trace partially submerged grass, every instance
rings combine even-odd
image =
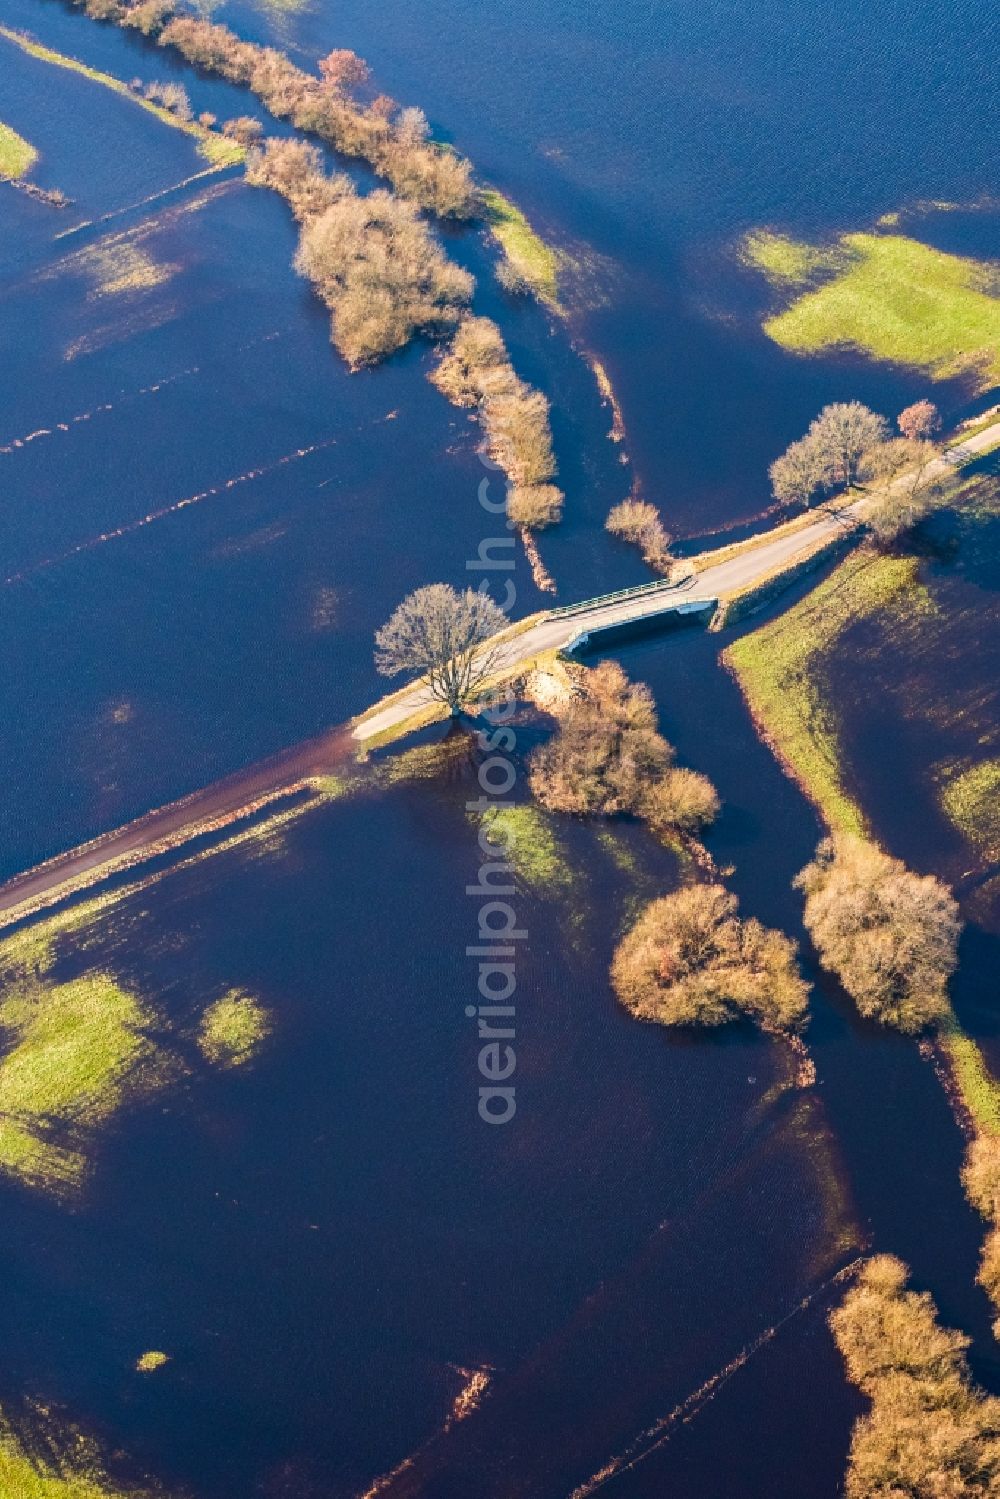
[[[760,271],[775,285],[785,287],[803,287],[821,276],[843,268],[847,258],[842,248],[836,245],[816,246],[793,240],[788,236],[768,230],[757,230],[747,235],[740,248],[741,259],[747,264]]]
[[[256,998],[244,991],[233,989],[209,1006],[204,1012],[198,1031],[198,1045],[204,1057],[214,1065],[230,1068],[244,1065],[259,1051],[271,1028],[268,1013]]]
[[[151,1096],[184,1076],[189,1068],[175,1039],[178,1023],[104,969],[108,910],[137,890],[133,884],[0,940],[0,1172],[56,1198],[78,1194],[91,1166],[101,1130],[125,1106]],[[208,1061],[235,1066],[250,1057],[270,1030],[265,1011],[254,998],[234,989],[204,1012],[197,1037]],[[55,975],[66,962],[74,960],[86,970],[62,982]]]
[[[1000,1086],[990,1073],[983,1055],[975,1041],[963,1032],[956,1016],[952,1013],[938,1028],[938,1038],[947,1060],[953,1083],[977,1133],[1000,1134]]]
[[[0,36],[12,43],[33,58],[76,73],[124,97],[155,116],[163,123],[184,133],[196,141],[199,154],[214,166],[227,166],[245,160],[246,148],[193,120],[188,120],[135,92],[122,80],[34,41],[24,34],[0,24]]]
[[[834,711],[824,698],[817,671],[823,658],[850,625],[908,599],[912,606],[926,606],[926,593],[916,581],[917,562],[915,558],[881,556],[863,550],[847,558],[816,589],[789,610],[731,644],[723,654],[723,660],[734,673],[755,720],[766,739],[823,814],[832,829],[864,834],[865,820],[862,811],[845,790],[841,774],[837,723]]]
[[[569,889],[573,882],[573,873],[554,831],[554,819],[533,805],[491,806],[481,816],[481,824],[487,830],[491,842],[506,845],[508,858],[518,876],[527,884],[539,890]]]
[[[86,1169],[88,1148],[94,1131],[121,1107],[126,1097],[157,1085],[166,1072],[166,1058],[146,1034],[154,1018],[140,999],[124,990],[106,973],[94,973],[57,985],[34,979],[10,989],[0,1006],[0,1029],[9,1043],[0,1062],[0,1169],[32,1185],[58,1191],[79,1184]]]
[[[522,211],[511,201],[495,189],[487,189],[482,194],[491,231],[503,250],[506,261],[518,279],[528,286],[541,300],[554,307],[558,306],[559,255],[535,231]]]
[[[789,307],[765,320],[764,332],[784,349],[807,354],[838,347],[854,348],[874,359],[906,365],[923,370],[935,381],[967,374],[983,390],[1000,380],[1000,266],[942,252],[905,235],[853,233],[842,236],[834,250],[821,250],[777,236],[764,236],[763,246],[751,236],[746,256],[772,280],[791,288],[807,284],[819,272],[828,272],[828,279],[799,296]],[[829,259],[835,252],[842,259],[838,268]]]
[[[990,758],[970,766],[945,780],[940,793],[941,804],[945,813],[962,834],[989,860],[1000,859],[1000,758]]]
[[[50,1416],[42,1409],[38,1415],[37,1431],[28,1430],[22,1438],[22,1422],[15,1424],[0,1411],[0,1494],[5,1499],[147,1499],[132,1487],[127,1492],[112,1482],[105,1472],[96,1445],[75,1428],[59,1430]]]
[[[38,153],[34,147],[10,127],[0,121],[0,181],[15,181],[22,177],[32,166],[38,158]]]
[[[154,1372],[165,1366],[169,1361],[169,1355],[159,1350],[150,1350],[145,1352],[137,1359],[135,1367],[137,1371],[143,1373]]]

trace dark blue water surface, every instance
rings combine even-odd
[[[412,1456],[380,1492],[398,1499],[569,1499],[570,1494],[825,1499],[839,1493],[856,1398],[825,1329],[833,1273],[867,1243],[905,1256],[948,1320],[973,1334],[976,1374],[998,1379],[987,1305],[974,1280],[981,1229],[959,1191],[961,1140],[934,1074],[910,1043],[868,1028],[811,964],[816,1090],[770,1092],[787,1074],[780,1051],[753,1031],[681,1039],[633,1021],[614,1003],[605,973],[617,938],[643,901],[677,883],[678,860],[633,826],[612,846],[568,819],[555,825],[574,880],[555,892],[518,884],[528,938],[519,961],[519,1115],[507,1129],[486,1129],[475,1113],[475,1043],[467,1018],[476,839],[463,805],[476,786],[473,759],[451,777],[361,796],[304,816],[269,855],[241,849],[165,877],[60,964],[111,970],[183,1030],[211,994],[243,985],[272,1009],[275,1031],[254,1066],[225,1078],[201,1073],[118,1117],[102,1138],[89,1188],[73,1209],[3,1185],[0,1406],[53,1401],[135,1472],[199,1499],[349,1499]],[[371,635],[408,589],[438,578],[460,583],[491,523],[478,503],[477,430],[426,382],[431,352],[418,344],[380,369],[350,376],[330,348],[326,313],[290,268],[296,233],[283,203],[228,172],[185,183],[204,167],[191,142],[122,99],[0,42],[0,115],[40,148],[35,180],[76,200],[61,212],[0,186],[0,645],[7,707],[0,722],[0,873],[7,875],[353,714],[379,693]],[[750,519],[767,505],[766,465],[826,400],[857,395],[889,413],[925,390],[924,378],[845,355],[798,361],[758,331],[768,293],[737,264],[739,236],[762,224],[822,237],[927,198],[969,203],[995,191],[997,18],[986,4],[743,7],[624,0],[614,5],[339,2],[296,9],[230,4],[216,13],[245,35],[279,42],[305,63],[337,45],[367,56],[379,87],[415,104],[578,262],[568,323],[498,293],[478,229],[447,231],[448,248],[478,276],[477,308],[500,319],[518,369],[550,396],[567,518],[540,546],[564,601],[647,578],[639,559],[602,533],[606,509],[636,485],[689,538]],[[822,829],[754,734],[734,685],[717,667],[718,638],[684,631],[622,653],[628,672],[649,681],[680,759],[712,775],[726,806],[709,844],[747,912],[802,938],[792,881]],[[197,109],[262,115],[251,96],[195,73],[152,45],[46,0],[0,0],[0,19],[119,77],[183,81]],[[886,841],[924,868],[941,852],[919,803],[886,811],[891,787],[868,779]],[[915,231],[956,252],[1000,255],[996,215],[980,211],[917,220]],[[979,1033],[993,1031],[992,952],[973,931],[962,961]],[[630,464],[622,463],[582,350],[606,363],[623,407]],[[862,772],[898,736],[886,690],[872,739],[852,728],[852,763]],[[489,1395],[467,1419],[448,1425],[452,1402],[473,1368],[489,1374]],[[935,391],[950,417],[990,399],[954,382]],[[953,586],[968,617],[992,574],[986,564]],[[142,1381],[131,1370],[143,1348],[168,1350],[168,1368]],[[543,604],[520,558],[517,615]],[[837,691],[865,702],[855,665]],[[975,628],[956,645],[974,674]],[[542,730],[522,725],[516,763]]]

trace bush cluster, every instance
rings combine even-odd
[[[737,898],[718,884],[693,884],[651,902],[616,949],[611,970],[612,983],[619,1000],[639,1019],[677,1026],[715,1026],[746,1015],[768,1032],[783,1034],[798,1032],[806,1023],[808,987],[799,974],[796,945],[780,932],[764,928],[758,921],[739,919]]]
[[[439,334],[454,326],[473,291],[473,277],[446,257],[416,208],[381,189],[362,198],[345,175],[326,176],[318,148],[299,139],[270,140],[249,154],[247,181],[283,194],[302,226],[294,267],[311,282],[332,313],[332,340],[339,351],[353,367],[378,360],[403,347],[416,332]]]
[[[841,1305],[830,1314],[830,1326],[851,1380],[871,1399],[871,1409],[854,1427],[846,1484],[846,1499],[984,1499],[1000,1492],[1000,1401],[972,1384],[965,1354],[969,1339],[959,1332],[939,1327],[932,1297],[906,1290],[908,1268],[894,1256],[882,1255],[870,1260]]]
[[[820,842],[814,860],[797,876],[796,885],[806,893],[804,920],[824,967],[836,973],[862,1014],[913,1035],[943,1020],[950,1012],[946,984],[956,965],[960,922],[957,905],[948,888],[932,876],[919,876],[866,840],[844,834]]]
[[[791,444],[784,454],[772,464],[769,471],[775,498],[780,504],[809,504],[817,494],[828,492],[838,486],[849,488],[858,482],[865,459],[887,439],[889,430],[885,419],[857,401],[827,405],[813,421],[804,437]]]
[[[347,67],[344,52],[330,55],[335,59],[319,78],[298,67],[280,50],[241,40],[226,26],[198,18],[174,15],[157,0],[144,0],[138,7],[120,6],[120,23],[137,25],[148,34],[159,31],[159,44],[173,47],[190,62],[252,90],[276,117],[290,119],[297,128],[321,137],[342,154],[365,160],[402,195],[441,217],[470,218],[478,209],[469,161],[429,140],[421,111],[399,110],[383,97],[366,106],[349,96],[348,87],[363,77],[361,59]]]
[[[672,566],[670,551],[671,538],[664,526],[658,510],[651,503],[630,499],[617,503],[610,511],[605,524],[608,532],[640,548],[644,561],[655,570],[669,576]]]
[[[975,1134],[968,1145],[962,1173],[963,1184],[967,1198],[991,1226],[984,1242],[978,1278],[996,1310],[1000,1313],[1000,1135],[986,1131]],[[1000,1339],[1000,1317],[994,1322],[994,1332]]]
[[[510,521],[525,529],[539,529],[560,519],[564,495],[552,482],[556,472],[547,400],[544,395],[521,380],[514,370],[499,327],[486,317],[464,317],[448,349],[432,373],[430,379],[452,404],[477,409],[491,457],[504,470],[509,482],[507,505]]]
[[[582,685],[561,716],[557,734],[533,752],[529,762],[529,781],[534,797],[551,810],[578,815],[610,816],[625,813],[643,817],[661,837],[694,832],[715,818],[719,808],[718,796],[707,778],[694,771],[673,768],[674,751],[658,730],[653,696],[644,684],[632,684],[618,663],[605,662],[585,673]]]

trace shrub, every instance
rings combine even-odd
[[[484,317],[466,316],[460,323],[449,348],[430,375],[430,379],[452,404],[465,407],[476,407],[499,373],[504,389],[512,388],[516,380],[502,335],[496,324]]]
[[[973,1138],[968,1146],[962,1172],[963,1185],[968,1199],[984,1218],[994,1222],[1000,1221],[1000,1136],[981,1132]]]
[[[719,813],[720,803],[717,792],[708,777],[698,772],[683,768],[672,768],[648,790],[641,802],[640,814],[660,836],[677,831],[684,833],[695,833],[715,820]]]
[[[583,691],[572,700],[554,737],[532,752],[529,761],[529,782],[534,797],[549,809],[579,815],[611,815],[639,811],[651,784],[659,780],[670,765],[672,750],[657,730],[655,709],[651,693],[644,684],[631,684],[618,663],[605,662],[588,672]]]
[[[1000,1305],[1000,1227],[994,1227],[985,1238],[981,1253],[980,1267],[977,1276],[977,1281],[984,1289],[995,1306]]]
[[[370,75],[367,64],[351,49],[335,49],[319,60],[318,69],[325,84],[335,89],[340,90],[366,83]]]
[[[182,85],[172,82],[164,84],[154,82],[147,85],[144,91],[146,98],[175,114],[180,118],[188,121],[193,119],[193,112],[188,94]]]
[[[261,139],[264,133],[263,127],[258,120],[248,116],[240,116],[226,120],[220,129],[223,135],[247,147],[255,146]]]
[[[359,198],[346,184],[338,200],[304,223],[294,267],[311,281],[332,312],[332,341],[352,366],[377,360],[404,346],[415,332],[438,333],[458,322],[462,305],[469,300],[474,283],[470,274],[447,260],[415,209],[381,190]]]
[[[605,525],[608,532],[640,547],[643,558],[649,566],[664,573],[669,573],[672,561],[669,550],[671,538],[664,527],[658,510],[650,503],[629,499],[614,506],[609,513]]]
[[[797,1031],[805,1024],[808,990],[798,971],[795,944],[779,932],[764,929],[756,920],[744,922],[737,917],[737,899],[720,885],[691,885],[651,902],[617,948],[611,967],[612,984],[620,1001],[638,1018],[670,1025],[719,1025],[742,1015],[750,1016],[764,1029],[773,1032]]]
[[[511,485],[507,492],[507,514],[510,521],[521,529],[538,530],[557,523],[561,517],[564,496],[561,490],[550,483],[524,486]]]
[[[465,218],[477,212],[478,199],[467,160],[427,139],[426,121],[420,110],[402,110],[394,126],[384,103],[367,109],[341,91],[345,76],[335,86],[302,70],[277,49],[244,42],[223,25],[186,16],[173,18],[161,31],[160,43],[177,48],[188,60],[237,83],[249,86],[275,115],[291,119],[298,128],[318,134],[340,152],[367,160],[402,195],[441,216]],[[352,54],[336,53],[333,72],[358,74],[365,65]],[[354,58],[350,66],[342,59]]]
[[[905,1291],[908,1269],[897,1259],[883,1254],[869,1262],[839,1308],[830,1313],[830,1326],[851,1380],[871,1398],[871,1411],[855,1425],[846,1483],[846,1499],[982,1499],[996,1494],[1000,1480],[1000,1401],[972,1385],[965,1354],[969,1338],[937,1325],[937,1308],[929,1295]]]
[[[804,920],[824,967],[836,973],[862,1014],[912,1035],[939,1021],[949,1012],[946,985],[955,965],[960,923],[956,901],[946,887],[932,876],[917,876],[869,842],[843,834],[821,841],[814,860],[796,877],[796,884],[806,895]]]
[[[482,406],[482,417],[490,453],[516,486],[526,486],[542,484],[551,479],[556,471],[549,422],[549,403],[543,394],[518,381],[513,388],[501,394],[486,396]]]
[[[296,218],[302,220],[322,212],[354,190],[346,176],[327,177],[323,169],[322,155],[315,145],[291,137],[267,139],[261,148],[253,148],[248,155],[245,176],[250,185],[267,187],[285,197],[290,204]]]
[[[491,320],[480,317],[464,317],[450,345],[429,378],[453,405],[478,408],[490,456],[507,474],[512,487],[508,495],[508,513],[515,524],[530,529],[552,524],[560,518],[563,494],[549,482],[556,473],[547,399],[518,378],[511,364],[501,332]]]
[[[929,440],[940,430],[942,423],[941,415],[936,405],[927,399],[923,399],[905,408],[897,417],[897,426],[903,437],[913,440]]]
[[[170,0],[142,0],[142,3],[127,6],[122,11],[120,22],[123,26],[136,29],[148,37],[160,32],[172,15],[174,8]]]

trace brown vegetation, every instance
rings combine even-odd
[[[684,768],[672,768],[644,794],[641,805],[641,815],[661,837],[668,838],[677,832],[695,834],[714,821],[720,812],[720,799],[712,783],[705,774]]]
[[[508,495],[508,513],[514,524],[533,530],[555,522],[560,518],[563,495],[551,482],[556,472],[549,418],[549,406],[545,396],[522,381],[514,370],[499,329],[489,318],[463,317],[449,347],[429,378],[453,405],[477,409],[489,453],[506,474],[511,485]]]
[[[586,673],[583,690],[571,699],[554,737],[532,752],[528,776],[534,797],[549,809],[579,815],[610,815],[638,812],[649,789],[669,768],[673,751],[658,731],[653,696],[644,684],[632,684],[618,663],[605,662]]]
[[[942,1020],[948,1015],[947,981],[955,966],[960,923],[957,904],[947,887],[932,876],[918,876],[866,840],[838,834],[819,843],[815,858],[798,876],[795,884],[806,893],[804,921],[825,968],[836,973],[862,1014],[912,1035]]]
[[[247,182],[282,193],[303,226],[295,259],[296,270],[309,279],[332,313],[332,340],[352,367],[375,361],[403,347],[416,332],[438,334],[454,325],[473,290],[472,276],[448,260],[415,208],[381,189],[361,198],[346,176],[327,177],[318,148],[297,139],[273,139],[251,152],[247,167]]]
[[[850,488],[858,482],[865,459],[887,439],[889,429],[884,419],[859,402],[828,404],[813,421],[804,437],[791,444],[784,454],[772,464],[769,470],[775,499],[782,504],[810,504],[814,497],[838,486]]]
[[[251,89],[274,115],[291,120],[297,128],[321,137],[344,155],[364,159],[402,195],[441,216],[463,218],[473,216],[478,206],[469,162],[454,152],[429,140],[416,118],[420,111],[402,110],[394,118],[383,97],[376,108],[359,104],[346,90],[368,76],[363,61],[345,50],[332,53],[320,63],[322,76],[318,78],[300,68],[278,49],[243,41],[223,25],[193,17],[175,16],[160,29],[160,44],[173,47],[190,62]],[[130,24],[130,9],[122,6],[122,24]]]
[[[674,751],[658,731],[654,701],[646,685],[631,683],[618,663],[605,662],[584,674],[580,689],[561,712],[558,733],[532,753],[529,763],[529,781],[534,797],[550,810],[585,816],[638,815],[661,837],[698,831],[718,815],[718,796],[708,779],[696,772],[672,767]]]
[[[626,541],[639,547],[644,560],[651,568],[668,576],[673,565],[670,553],[671,538],[664,526],[658,510],[651,503],[629,499],[616,504],[608,514],[605,525],[608,531]]]
[[[841,1305],[830,1316],[830,1325],[850,1378],[871,1400],[871,1410],[855,1425],[846,1480],[846,1499],[985,1499],[1000,1490],[1000,1401],[972,1384],[965,1355],[969,1340],[963,1334],[938,1326],[936,1305],[928,1294],[906,1291],[907,1269],[898,1259],[884,1254],[870,1261]]]
[[[962,1173],[962,1180],[967,1198],[992,1226],[983,1244],[978,1279],[992,1302],[995,1310],[1000,1314],[1000,1135],[985,1130],[974,1135],[968,1146]],[[994,1323],[994,1333],[1000,1339],[1000,1315]]]
[[[616,949],[611,970],[612,983],[619,1000],[638,1018],[665,1024],[715,1026],[745,1015],[769,1032],[786,1034],[800,1030],[806,1022],[808,989],[798,970],[795,944],[781,933],[764,928],[758,921],[738,919],[736,897],[719,885],[694,884],[651,902]]]
[[[940,413],[936,405],[927,399],[923,399],[905,408],[897,417],[897,425],[902,436],[911,440],[924,441],[932,439],[942,426]]]

